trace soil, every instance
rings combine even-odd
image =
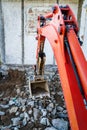
[[[6,75],[2,75],[2,73],[0,73],[0,94],[4,94],[3,95],[0,99],[0,103],[3,104],[8,104],[9,100],[11,97],[16,97],[17,95],[16,89],[19,88],[23,89],[22,88],[22,86],[25,85],[26,82],[25,71],[20,71],[16,69],[16,70],[9,69],[8,72],[8,74]],[[15,117],[15,115],[13,114],[9,114],[9,113],[5,108],[4,112],[5,110],[6,114],[5,116],[1,116],[0,119],[0,124],[4,126],[10,125],[11,123],[11,118]],[[8,101],[2,100],[5,98],[9,99],[8,100]],[[1,107],[0,110],[2,110]]]
[[[25,71],[22,71],[9,69],[8,71],[8,75],[2,76],[4,75],[1,76],[0,81],[0,92],[1,94],[3,91],[4,95],[3,93],[3,98],[6,97],[14,97],[16,94],[16,90],[14,90],[18,87],[22,87],[26,82]]]

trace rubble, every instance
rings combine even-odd
[[[16,113],[18,109],[19,108],[15,106],[13,107],[10,109],[9,108],[9,113],[12,114],[12,113]]]
[[[42,119],[41,117],[40,123],[46,126],[51,126],[51,125],[48,118],[44,117]]]
[[[4,79],[0,80],[0,104],[0,130],[28,130],[26,129],[33,130],[69,130],[69,125],[67,111],[65,105],[62,91],[58,74],[55,75],[56,70],[57,72],[57,67],[55,66],[46,66],[45,71],[46,78],[47,76],[49,80],[48,85],[49,83],[50,95],[52,96],[48,97],[49,96],[34,98],[36,97],[32,97],[32,99],[29,94],[28,78],[31,74],[32,71],[33,73],[33,69],[27,68],[23,68],[23,70],[19,68],[19,71],[18,69],[13,71],[12,68],[9,71],[5,70],[7,76],[7,71],[9,74],[8,78]],[[10,77],[11,78],[9,81],[9,75]],[[11,73],[15,73],[14,74],[11,75]],[[25,73],[26,70],[26,74]],[[17,81],[16,79],[17,77]]]
[[[53,127],[48,127],[44,130],[58,130]]]
[[[62,119],[56,118],[58,119],[54,119],[53,118],[52,123],[55,129],[56,128],[58,130],[68,130],[68,122],[63,120],[64,119]]]
[[[0,112],[0,116],[6,115],[5,114],[5,112],[1,111]]]

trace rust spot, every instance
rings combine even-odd
[[[58,40],[54,40],[54,41],[57,45],[58,41]]]

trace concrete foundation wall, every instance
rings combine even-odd
[[[77,4],[78,2],[78,0],[59,0],[60,3],[68,3],[66,4],[70,3],[73,4],[71,3]]]
[[[37,17],[38,15],[42,15],[50,11],[51,11],[52,7],[56,2],[56,0],[34,0],[30,1],[28,0],[24,0],[24,13],[22,10],[22,5],[21,0],[2,0],[2,6],[4,25],[4,40],[5,44],[3,44],[5,49],[4,48],[5,52],[3,53],[3,57],[5,54],[5,58],[6,64],[35,64],[36,62],[36,52],[37,42],[35,39],[36,35],[37,23]],[[46,64],[52,64],[54,63],[53,54],[51,47],[47,40],[46,41],[45,45],[46,59]],[[74,3],[69,2],[69,4],[77,17],[77,14],[78,4],[73,2]],[[65,2],[60,0],[60,4],[66,5],[67,4],[65,0]],[[24,19],[21,18],[24,16]]]
[[[87,0],[84,0],[83,6],[82,9],[81,24],[80,31],[80,37],[83,42],[82,49],[86,59],[87,61],[87,25],[86,27],[87,23]]]
[[[35,40],[37,28],[37,18],[39,15],[43,15],[48,12],[51,11],[51,6],[52,8],[53,4],[55,1],[51,1],[47,0],[49,1],[46,0],[42,1],[42,2],[38,0],[39,1],[33,1],[35,2],[29,1],[31,2],[25,1],[24,6],[24,55],[25,53],[24,60],[24,64],[35,64],[36,62],[36,53],[37,41]],[[46,60],[46,64],[53,64],[53,53],[51,47],[46,39],[45,46]]]
[[[4,22],[2,9],[2,5],[1,0],[0,1],[0,63],[2,61],[4,64],[5,60],[5,42],[4,39],[5,41],[4,36]]]
[[[5,55],[6,63],[9,64],[20,64],[22,63],[21,60],[22,53],[21,48],[22,48],[21,43],[21,2],[2,2],[2,8],[4,16],[4,24],[5,40]]]

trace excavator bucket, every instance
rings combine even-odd
[[[30,96],[33,97],[33,96],[36,97],[47,96],[51,97],[50,96],[49,88],[47,80],[43,79],[39,79],[35,80],[36,79],[32,80],[29,80],[29,88]]]

